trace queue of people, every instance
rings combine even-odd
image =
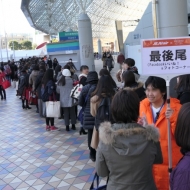
[[[51,63],[38,58],[32,58],[29,60],[21,60],[17,72],[17,76],[19,81],[18,90],[18,94],[21,98],[23,109],[31,109],[28,97],[28,91],[32,92],[33,98],[37,99],[36,104],[37,112],[40,116],[45,118],[46,125],[45,130],[50,131],[60,131],[55,125],[55,118],[47,116],[47,102],[52,101],[60,101],[60,119],[64,119],[66,131],[76,130],[77,118],[80,122],[80,127],[79,134],[87,135],[87,139],[89,151],[89,157],[96,165],[96,171],[99,176],[108,178],[107,183],[107,189],[126,190],[168,190],[170,185],[171,190],[188,190],[190,181],[189,173],[190,153],[189,129],[190,121],[188,116],[190,109],[190,100],[188,96],[190,92],[190,79],[189,75],[179,76],[176,88],[178,95],[178,99],[174,98],[170,98],[170,107],[168,107],[166,99],[167,95],[166,84],[165,80],[161,78],[153,76],[148,77],[145,84],[139,81],[139,74],[134,59],[130,58],[125,59],[121,65],[122,69],[117,74],[118,81],[123,83],[123,88],[118,88],[116,83],[110,74],[112,57],[108,53],[103,61],[103,69],[98,73],[95,71],[89,71],[89,67],[83,64],[80,68],[80,75],[75,74],[76,68],[71,58],[62,68],[54,58],[51,68]],[[171,125],[172,161],[174,168],[169,178],[168,167],[168,136],[167,125],[169,120]],[[2,87],[2,82],[8,73],[4,71],[7,67],[0,69],[0,89],[2,99],[6,99],[6,95],[5,91]],[[73,97],[71,92],[77,92]]]

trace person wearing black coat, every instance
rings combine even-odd
[[[95,123],[95,118],[91,115],[90,110],[90,101],[92,92],[94,92],[96,88],[98,81],[98,75],[96,71],[90,71],[87,77],[86,83],[87,81],[87,85],[84,86],[82,90],[81,94],[79,98],[79,105],[82,107],[84,107],[83,126],[83,128],[88,130],[88,146],[90,150],[90,159],[93,161],[95,161],[96,157],[96,150],[91,147],[91,142],[92,138],[93,130]]]
[[[49,58],[47,62],[48,68],[52,69],[53,65],[52,60]]]
[[[25,109],[31,109],[31,107],[29,107],[28,99],[27,90],[29,87],[29,75],[27,71],[27,68],[23,68],[21,72],[21,77],[20,75],[19,79],[18,92],[20,96],[21,94],[22,102],[22,108]],[[25,102],[26,100],[26,104],[25,106]]]
[[[62,68],[61,65],[57,64],[56,68],[55,69],[55,76],[54,77],[55,81],[57,81],[57,77],[59,72],[60,72]]]
[[[53,69],[54,71],[56,67],[58,64],[58,62],[56,58],[54,58],[53,63]]]

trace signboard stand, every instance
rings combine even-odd
[[[170,121],[168,118],[167,120],[168,136],[168,166],[169,178],[172,171],[172,149],[171,134],[171,126]],[[167,91],[167,108],[170,108],[170,88],[169,83],[170,85],[170,80],[168,80],[166,81]],[[170,187],[169,188],[170,190]]]
[[[166,80],[167,92],[167,107],[170,108],[170,80],[175,77],[181,75],[190,74],[190,38],[188,37],[180,37],[178,38],[173,38],[163,39],[165,38],[157,39],[152,39],[142,40],[141,46],[142,58],[142,75],[149,76],[155,76],[160,77]],[[168,169],[169,175],[171,174],[172,170],[172,151],[171,128],[171,124],[169,119],[167,119],[168,142]]]

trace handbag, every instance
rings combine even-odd
[[[94,126],[93,133],[91,141],[91,146],[93,149],[97,149],[99,142],[99,133],[96,129]]]
[[[82,84],[76,84],[78,85],[74,86],[75,87],[71,90],[70,97],[74,99],[78,100],[82,90],[83,86]]]
[[[60,101],[49,101],[45,102],[46,104],[46,117],[49,117],[56,118],[60,117]]]
[[[37,105],[38,103],[38,98],[36,94],[37,93],[35,93],[31,91],[30,94],[29,104],[32,105]]]
[[[106,190],[107,188],[107,184],[103,186],[99,186],[99,177],[97,173],[95,173],[93,181],[91,185],[90,190]],[[97,188],[94,188],[94,183],[96,179],[97,184]],[[108,184],[108,179],[107,182]]]
[[[3,77],[3,81],[1,85],[2,85],[3,89],[6,89],[10,87],[11,85],[10,81],[9,81],[4,78]]]

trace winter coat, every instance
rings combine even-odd
[[[121,55],[118,55],[117,59],[117,63],[122,64],[124,62],[125,58],[123,54],[119,54]]]
[[[54,81],[50,80],[49,80],[46,85],[45,88],[49,88],[48,89],[49,100],[53,100],[56,96],[56,86]]]
[[[102,123],[99,129],[99,134],[100,142],[97,150],[96,157],[96,170],[98,175],[102,177],[110,176],[109,177],[107,188],[109,190],[156,190],[156,188],[152,173],[152,167],[154,163],[162,163],[162,157],[160,148],[159,143],[159,134],[158,129],[153,126],[148,126],[145,128],[140,125],[136,123],[132,123],[124,124],[120,123],[111,125],[111,123],[106,122]]]
[[[138,83],[137,83],[133,85],[130,87],[125,87],[124,90],[130,90],[136,92],[140,100],[141,101],[146,98],[145,89],[143,87],[144,84],[140,82]]]
[[[57,80],[58,73],[61,71],[61,65],[57,65],[55,69],[55,79]]]
[[[44,74],[46,73],[42,70],[40,70],[35,82],[35,87],[34,91],[37,91],[38,99],[41,99],[41,92],[42,82],[41,84]]]
[[[190,188],[190,152],[187,152],[184,156],[179,162],[175,169],[172,172],[170,176],[170,184],[171,190],[189,190]]]
[[[47,62],[48,67],[51,68],[52,68],[53,64],[51,59],[50,58]]]
[[[97,84],[86,84],[88,85],[84,86],[81,92],[79,99],[79,104],[80,106],[85,108],[84,111],[83,123],[83,127],[86,129],[93,129],[95,124],[95,118],[91,115],[90,110],[90,101],[91,93],[95,91]],[[88,94],[88,98],[86,102],[86,100]]]
[[[58,61],[53,61],[53,67],[54,71],[57,65],[58,65]]]
[[[114,61],[112,57],[112,56],[108,57],[107,57],[105,62],[107,67],[110,68],[112,68],[113,67],[112,62]]]
[[[29,84],[32,85],[32,89],[34,92],[35,88],[35,84],[38,74],[39,76],[39,71],[33,70],[31,74],[30,75],[29,80]]]
[[[2,72],[0,74],[0,87],[2,84],[4,78],[5,80],[5,74],[6,73]]]
[[[72,107],[74,103],[73,99],[74,101],[74,99],[70,97],[71,90],[73,89],[73,81],[71,77],[65,77],[65,84],[64,86],[58,85],[57,86],[57,93],[61,94],[60,95],[60,99],[61,107]]]
[[[24,90],[24,89],[29,87],[29,74],[27,73],[22,73],[20,77],[19,78],[18,92],[21,96],[23,94]]]
[[[167,102],[165,104],[161,111],[158,119],[155,125],[159,130],[160,132],[160,141],[163,157],[163,164],[161,165],[154,165],[153,169],[153,173],[156,185],[158,190],[168,190],[169,185],[168,164],[168,140],[167,123],[167,119],[165,118],[165,114],[167,106]],[[180,106],[179,100],[175,99],[176,98],[171,98],[170,101],[170,105],[172,110],[174,111],[170,119],[171,127],[172,136],[171,134],[172,146],[172,161],[174,168],[182,156],[180,152],[180,148],[177,145],[174,138],[174,133],[176,125],[176,122],[181,105]],[[140,102],[140,116],[144,116],[142,115],[145,114],[149,125],[153,123],[151,104],[147,98]]]

